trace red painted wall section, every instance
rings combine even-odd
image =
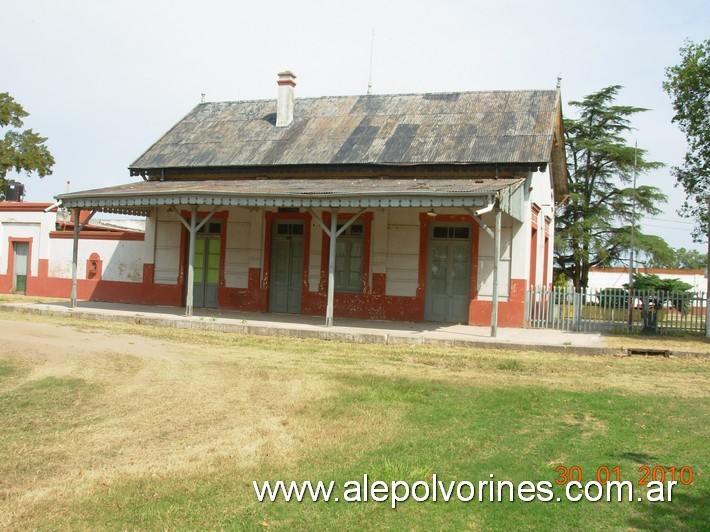
[[[381,319],[399,321],[421,321],[421,316],[424,308],[420,309],[417,298],[412,297],[389,296],[370,294],[364,294],[336,293],[334,297],[334,316],[342,318],[371,319]],[[323,292],[309,292],[302,301],[302,315],[325,316],[327,300],[327,294]]]
[[[77,298],[84,300],[155,305],[165,305],[180,306],[182,287],[178,285],[165,285],[153,284],[152,279],[153,264],[144,264],[144,282],[140,283],[134,282],[108,281],[101,279],[100,274],[91,279],[77,279]],[[28,277],[26,295],[62,298],[68,298],[71,290],[71,278],[48,277],[48,259],[39,259],[39,270],[38,275]],[[0,275],[0,289],[5,290],[5,283],[12,280],[10,275]],[[87,271],[91,261],[91,257],[87,262]]]
[[[499,301],[498,320],[498,326],[503,327],[522,327],[524,324],[524,302],[526,287],[526,279],[511,279],[510,286],[510,293],[508,301]],[[469,318],[469,325],[482,326],[490,326],[491,322],[492,305],[492,301],[483,301],[473,300],[470,305]]]
[[[250,268],[248,275],[248,288],[229,288],[221,285],[218,290],[218,297],[219,307],[228,310],[240,310],[250,312],[268,312],[268,290],[261,285],[261,268]]]

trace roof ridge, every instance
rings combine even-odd
[[[440,91],[413,93],[393,93],[367,94],[334,95],[312,96],[297,96],[295,100],[339,99],[367,97],[368,98],[406,96],[442,95],[457,94],[514,93],[550,92],[554,93],[557,89],[494,89],[490,90],[462,91]],[[218,104],[234,104],[247,103],[270,102],[275,101],[276,97],[272,98],[258,98],[242,100],[226,100],[200,103],[196,107]]]

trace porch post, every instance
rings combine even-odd
[[[331,213],[330,241],[329,250],[328,292],[327,295],[326,322],[326,327],[330,327],[333,325],[334,303],[334,286],[335,282],[334,277],[335,271],[336,247],[338,213],[338,209],[333,209]]]
[[[197,206],[193,205],[191,208],[191,212],[189,232],[188,266],[186,300],[186,316],[191,317],[193,314],[193,295],[194,273],[195,234],[196,232],[197,210]]]
[[[498,319],[499,282],[500,250],[501,214],[500,206],[496,205],[494,239],[494,254],[493,277],[492,309],[491,322],[491,337],[497,337]]]
[[[77,303],[77,281],[78,259],[78,244],[80,225],[80,219],[79,221],[80,212],[80,208],[75,208],[74,211],[73,245],[72,264],[72,275],[70,301],[70,308],[75,308]]]

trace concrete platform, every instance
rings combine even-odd
[[[517,350],[542,350],[552,352],[573,352],[581,354],[625,354],[618,349],[605,347],[599,333],[581,333],[565,331],[515,328],[499,328],[497,338],[492,338],[490,328],[446,323],[417,323],[368,320],[336,319],[333,327],[326,327],[324,317],[283,314],[264,314],[205,309],[196,309],[194,316],[187,318],[182,307],[147,306],[97,302],[81,302],[72,310],[66,302],[42,303],[20,302],[0,303],[0,312],[19,312],[93,320],[145,324],[166,327],[233,333],[318,339],[359,343],[400,344],[426,344],[442,346],[471,347]]]

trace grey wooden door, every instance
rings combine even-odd
[[[427,286],[425,301],[425,320],[436,321],[459,323],[468,323],[468,316],[470,297],[471,255],[470,228],[455,226],[434,227],[430,234],[428,264]]]
[[[28,272],[28,264],[29,246],[28,242],[14,242],[13,245],[14,260],[13,275],[13,291],[16,292],[25,293],[26,289],[26,284]]]
[[[300,313],[301,305],[301,294],[303,283],[304,243],[304,226],[302,222],[293,223],[275,221],[274,226],[272,244],[271,274],[269,300],[269,308],[270,312]]]
[[[205,235],[197,234],[195,240],[194,271],[193,294],[193,305],[196,307],[217,308],[217,296],[219,283],[220,263],[220,239],[219,235]]]

